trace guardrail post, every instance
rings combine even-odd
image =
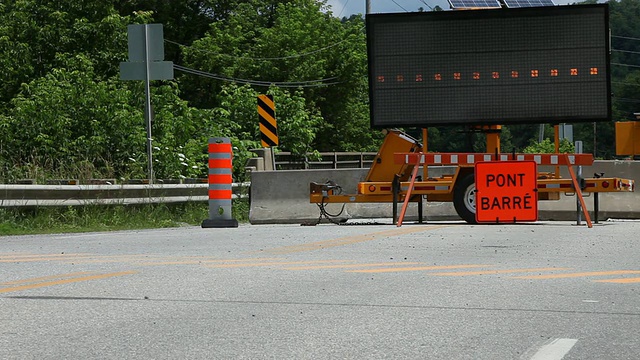
[[[202,228],[221,228],[238,227],[238,221],[232,218],[232,150],[231,143],[229,138],[210,138],[208,143],[209,159],[208,163],[209,171],[208,177],[209,213],[209,219],[205,219],[202,223]]]

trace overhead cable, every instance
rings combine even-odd
[[[613,84],[625,85],[634,86],[640,86],[640,84],[639,83],[633,84],[635,83],[624,82],[612,81]]]
[[[627,53],[636,54],[640,54],[640,52],[634,51],[622,50],[616,49],[612,49],[612,51],[617,52]]]
[[[257,61],[280,60],[303,57],[317,53],[328,49],[336,46],[344,42],[348,41],[348,39],[345,39],[338,42],[319,49],[304,53],[287,56],[279,57],[254,57],[238,56],[221,53],[217,53],[210,51],[202,49],[194,48],[193,45],[189,46],[173,41],[165,39],[164,41],[171,44],[177,45],[177,46],[190,48],[199,52],[216,56],[221,56],[230,58],[235,59],[239,59]]]
[[[341,82],[324,82],[338,79],[334,77],[317,80],[294,82],[261,81],[228,77],[216,74],[206,72],[174,64],[174,69],[183,72],[195,75],[214,79],[228,82],[232,82],[251,85],[268,87],[273,85],[274,86],[292,88],[297,88],[301,87],[305,88],[312,87],[320,87],[338,84]]]
[[[623,102],[640,103],[640,100],[638,99],[621,98],[617,97],[612,97],[614,100]]]
[[[406,12],[409,12],[406,8],[402,7],[399,3],[394,0],[391,0],[391,1]]]
[[[640,68],[640,65],[623,64],[621,63],[613,63],[612,61],[611,65],[625,66],[626,67]]]
[[[346,8],[349,2],[349,0],[347,0],[343,6],[343,7],[338,16],[337,16],[339,19]]]
[[[421,2],[425,5],[432,11],[434,11],[434,8],[429,5],[425,0],[418,0]]]
[[[617,36],[613,35],[610,37],[614,38],[618,38],[622,39],[633,40],[640,41],[640,38],[629,37],[621,36]]]

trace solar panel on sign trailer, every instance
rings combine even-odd
[[[508,8],[532,7],[552,6],[556,6],[555,5],[552,0],[504,0],[505,3]]]
[[[496,0],[448,0],[450,4],[452,9],[459,9],[480,8],[499,8],[501,7],[500,3]]]

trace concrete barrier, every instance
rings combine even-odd
[[[339,169],[332,170],[255,171],[251,173],[251,202],[249,218],[252,224],[301,223],[317,221],[320,215],[320,210],[316,204],[309,203],[309,182],[325,182],[331,180],[342,186],[343,194],[355,194],[357,185],[366,175],[369,169]],[[600,204],[599,219],[613,218],[630,219],[640,218],[640,193],[603,193],[599,195]],[[595,161],[593,166],[583,167],[583,177],[592,177],[594,173],[605,173],[605,177],[618,177],[636,180],[640,179],[640,161]],[[539,220],[576,220],[576,196],[563,196],[557,201],[539,201]],[[344,221],[349,219],[392,218],[392,204],[362,203],[358,204],[350,203],[345,205],[344,210],[338,218]],[[425,220],[460,220],[455,211],[452,203],[430,202],[425,201],[423,215]],[[438,176],[443,173],[452,173],[452,167],[429,167],[429,176]],[[406,217],[409,222],[417,220],[417,204],[411,204]],[[326,209],[329,213],[339,214],[343,204],[327,204]],[[587,208],[593,213],[593,200],[586,197]],[[561,168],[562,177],[569,177],[566,168]],[[540,167],[539,171],[553,171],[553,168]]]

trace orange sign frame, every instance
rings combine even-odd
[[[535,161],[491,161],[489,162],[480,162],[475,165],[475,186],[476,222],[481,223],[501,223],[534,222],[538,220],[537,165]]]

